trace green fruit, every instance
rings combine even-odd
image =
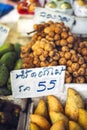
[[[2,65],[1,59],[0,61],[0,65]]]
[[[48,1],[47,6],[51,8],[56,8],[57,6],[57,4],[53,1],[49,2]]]
[[[7,83],[7,88],[11,93],[12,91],[11,82],[11,78],[9,76]]]
[[[1,89],[0,87],[0,96],[7,96],[12,94],[6,87],[2,87]]]
[[[9,71],[7,67],[3,64],[3,65],[0,66],[0,87],[2,87],[6,84],[9,77]]]
[[[17,43],[16,43],[14,45],[14,49],[19,59],[20,56],[21,46],[21,44]]]
[[[61,0],[53,0],[56,2],[63,1]]]
[[[17,59],[17,57],[16,52],[9,52],[5,53],[1,58],[0,61],[1,63],[6,65],[9,70],[12,70]]]
[[[71,9],[72,8],[70,4],[67,2],[63,2],[60,6],[61,9]]]
[[[22,59],[20,57],[16,62],[15,67],[14,65],[14,70],[21,69],[22,69]]]
[[[14,49],[14,45],[12,44],[8,44],[10,43],[6,44],[3,44],[0,48],[0,57],[5,53],[11,51],[15,50]]]

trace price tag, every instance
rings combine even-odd
[[[2,24],[0,24],[0,46],[4,43],[7,37],[9,32],[9,28],[6,26]]]
[[[36,8],[34,17],[35,23],[41,23],[45,21],[46,22],[51,20],[55,22],[64,22],[66,26],[70,27],[71,29],[73,25],[75,20],[74,16],[69,15],[71,16],[61,13],[52,11],[48,9],[44,8]]]
[[[30,98],[34,97],[45,96],[51,94],[56,94],[61,91],[63,91],[65,75],[65,71],[66,67],[64,66],[54,66],[50,67],[43,67],[39,68],[27,69],[15,70],[11,71],[11,81],[13,96],[16,98],[27,98],[31,97]]]

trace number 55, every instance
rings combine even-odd
[[[39,82],[38,87],[42,89],[37,90],[37,92],[45,91],[47,87],[47,90],[50,90],[54,88],[55,86],[56,80],[51,80],[49,84],[49,87],[46,86],[46,81]]]

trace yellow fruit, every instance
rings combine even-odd
[[[62,112],[63,112],[63,107],[61,103],[58,98],[53,95],[48,95],[50,96],[47,96],[48,107],[48,111]]]
[[[36,114],[46,117],[48,120],[48,112],[46,103],[43,99],[39,99],[41,100],[39,101],[37,106],[34,112],[34,114]]]
[[[49,130],[51,126],[47,119],[45,117],[35,114],[31,114],[30,117],[30,121],[34,123],[39,126],[42,130]]]
[[[63,121],[59,121],[55,123],[51,126],[50,130],[66,130],[65,127],[65,125]]]
[[[29,9],[27,9],[31,12],[35,10],[35,5],[34,4],[30,4]]]
[[[79,93],[75,90],[71,88],[68,88],[68,93],[66,101],[65,110],[65,114],[71,119],[75,121],[77,121],[78,117],[78,112],[79,108],[84,108],[84,103],[83,99]]]
[[[53,124],[59,121],[63,121],[67,129],[68,127],[68,119],[63,113],[57,112],[59,113],[52,111],[49,112],[50,119],[52,123]]]
[[[79,114],[78,121],[80,125],[85,129],[83,130],[87,130],[87,110],[83,109],[79,109]]]
[[[77,0],[77,3],[81,6],[85,6],[86,2],[83,0]]]
[[[83,130],[83,128],[81,128],[81,126],[77,123],[73,121],[69,121],[69,130]]]
[[[41,128],[37,125],[34,123],[30,122],[30,130],[41,130]]]

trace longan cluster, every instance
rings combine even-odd
[[[68,83],[83,83],[87,82],[87,78],[86,77],[87,73],[86,70],[87,66],[85,62],[85,59],[81,56],[84,55],[85,51],[83,53],[80,53],[80,47],[77,46],[78,40],[79,42],[78,38],[71,33],[69,27],[67,27],[61,22],[56,22],[48,21],[50,22],[39,24],[35,24],[34,26],[34,30],[35,28],[36,32],[32,37],[31,41],[26,45],[22,47],[21,48],[21,57],[23,60],[23,68],[27,68],[44,67],[48,66],[65,65],[66,67],[65,82]]]
[[[77,38],[73,35],[72,34],[70,31],[69,27],[65,26],[63,22],[58,23],[60,22],[56,22],[48,21],[50,22],[40,24],[36,24],[34,25],[34,29],[37,30],[37,31],[32,38],[32,39],[34,42],[42,39],[43,38],[44,38],[49,41],[54,42],[55,45],[58,46],[69,46],[67,47],[72,48],[74,44],[73,44],[76,39]]]
[[[85,83],[86,81],[86,72],[87,74],[86,70],[87,66],[85,62],[84,61],[83,57],[78,53],[77,55],[77,52],[74,50],[72,49],[66,52],[60,52],[59,66],[60,65],[66,65],[65,80],[66,83],[72,83],[70,82],[77,83]]]
[[[86,63],[87,63],[87,41],[83,41],[78,44],[79,45],[77,49],[77,50],[83,57]]]
[[[23,46],[21,46],[21,52],[20,56],[23,60],[22,68],[34,68],[35,67],[33,63],[34,55],[33,57],[32,48],[33,42],[31,40],[27,45]]]
[[[55,44],[52,42],[50,42],[45,39],[41,39],[41,41],[36,41],[36,42],[32,47],[34,58],[34,62],[33,62],[36,67],[37,65],[41,67],[51,66],[55,66],[59,63],[57,62],[59,59],[59,53],[56,48]]]

